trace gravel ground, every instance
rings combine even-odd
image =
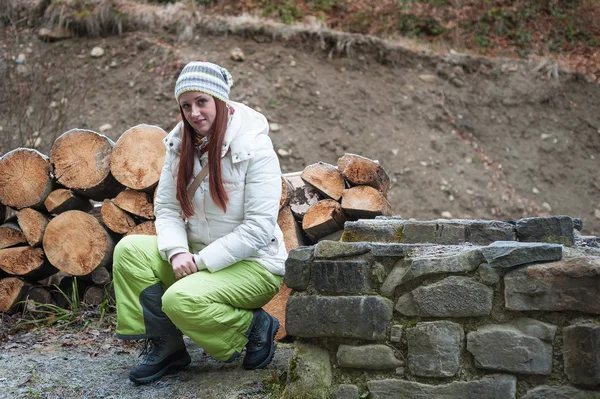
[[[147,385],[138,386],[128,380],[128,371],[138,362],[139,344],[121,341],[115,338],[110,330],[99,331],[89,329],[83,332],[64,333],[46,329],[39,332],[31,332],[12,337],[0,346],[0,398],[175,398],[270,398],[273,385],[287,369],[293,349],[290,344],[279,344],[273,361],[265,370],[247,371],[242,368],[240,360],[230,364],[219,362],[204,353],[202,349],[186,338],[186,342],[192,359],[191,365],[182,371],[167,375],[158,381]]]

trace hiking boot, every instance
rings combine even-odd
[[[253,310],[253,319],[247,334],[249,340],[246,346],[246,353],[243,362],[243,367],[248,370],[261,369],[267,366],[271,361],[274,355],[275,347],[274,337],[279,327],[279,321],[262,309]]]
[[[176,336],[166,336],[146,339],[144,347],[140,356],[142,359],[141,363],[130,371],[129,379],[138,384],[148,383],[157,380],[162,376],[170,369],[177,369],[182,368],[190,364],[191,359],[186,349],[182,335]]]

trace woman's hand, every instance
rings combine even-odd
[[[180,279],[187,276],[199,271],[195,263],[194,258],[192,254],[188,252],[183,252],[175,255],[171,258],[171,262],[176,279]]]

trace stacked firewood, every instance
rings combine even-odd
[[[337,166],[321,162],[308,166],[300,173],[284,175],[282,179],[283,191],[278,222],[283,231],[288,251],[301,245],[312,244],[322,240],[340,240],[345,221],[372,218],[382,215],[391,215],[392,208],[386,197],[390,182],[387,174],[379,163],[359,155],[347,154],[338,159]]]
[[[13,312],[22,300],[29,298],[36,302],[61,304],[61,297],[55,293],[49,284],[56,284],[63,292],[70,291],[76,276],[78,290],[84,302],[93,305],[102,301],[105,290],[112,280],[112,259],[114,247],[120,238],[129,234],[155,235],[153,201],[165,155],[163,140],[167,134],[156,126],[139,125],[128,130],[115,143],[105,136],[88,130],[74,129],[63,134],[54,142],[48,157],[33,149],[21,148],[11,151],[0,158],[0,222],[4,221],[0,226],[0,312]],[[391,208],[386,198],[389,180],[381,165],[364,157],[349,154],[339,158],[337,166],[321,163],[310,165],[303,172],[284,175],[278,222],[284,233],[284,240],[288,250],[325,239],[340,239],[345,221],[391,214]],[[283,322],[285,307],[279,307],[279,317]],[[282,295],[288,294],[284,287]],[[7,212],[13,216],[5,218]]]
[[[21,148],[11,151],[0,158],[0,221],[5,221],[0,227],[0,312],[13,312],[22,300],[29,298],[36,302],[60,304],[64,299],[54,285],[66,293],[76,285],[83,301],[94,306],[102,301],[106,287],[111,281],[113,247],[122,236],[129,234],[155,234],[152,195],[157,185],[165,156],[163,140],[167,134],[156,126],[140,125],[127,130],[116,143],[105,136],[88,130],[74,129],[63,134],[53,143],[49,157],[33,149]],[[14,215],[5,220],[6,209]],[[71,284],[75,276],[79,284]]]

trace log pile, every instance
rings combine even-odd
[[[165,154],[163,140],[167,133],[155,126],[140,125],[127,130],[116,143],[105,136],[89,130],[75,129],[66,132],[56,139],[48,157],[33,149],[21,148],[11,151],[0,158],[0,312],[13,312],[24,299],[67,306],[69,301],[57,294],[59,288],[64,292],[71,291],[76,277],[79,298],[89,305],[97,305],[103,300],[106,288],[112,279],[112,255],[115,244],[125,234],[155,234],[152,195],[157,185]],[[6,220],[7,213],[15,215]]]
[[[155,235],[153,202],[165,155],[163,140],[167,134],[156,126],[140,125],[128,130],[115,142],[103,135],[88,130],[74,129],[66,132],[56,139],[48,156],[31,149],[21,148],[11,151],[0,158],[0,312],[14,312],[21,300],[29,298],[38,302],[64,305],[63,300],[52,293],[49,284],[55,284],[65,292],[73,288],[73,279],[77,278],[77,292],[84,302],[94,306],[102,301],[106,286],[111,283],[113,249],[120,238],[132,234]],[[278,220],[288,252],[297,247],[327,239],[340,240],[345,221],[391,214],[392,210],[386,196],[390,180],[378,162],[348,153],[339,159],[336,166],[321,162],[306,167],[303,171],[282,176],[282,191]],[[290,290],[283,286],[279,294],[265,307],[285,325],[285,303]],[[286,334],[283,327],[277,337],[281,338]]]

